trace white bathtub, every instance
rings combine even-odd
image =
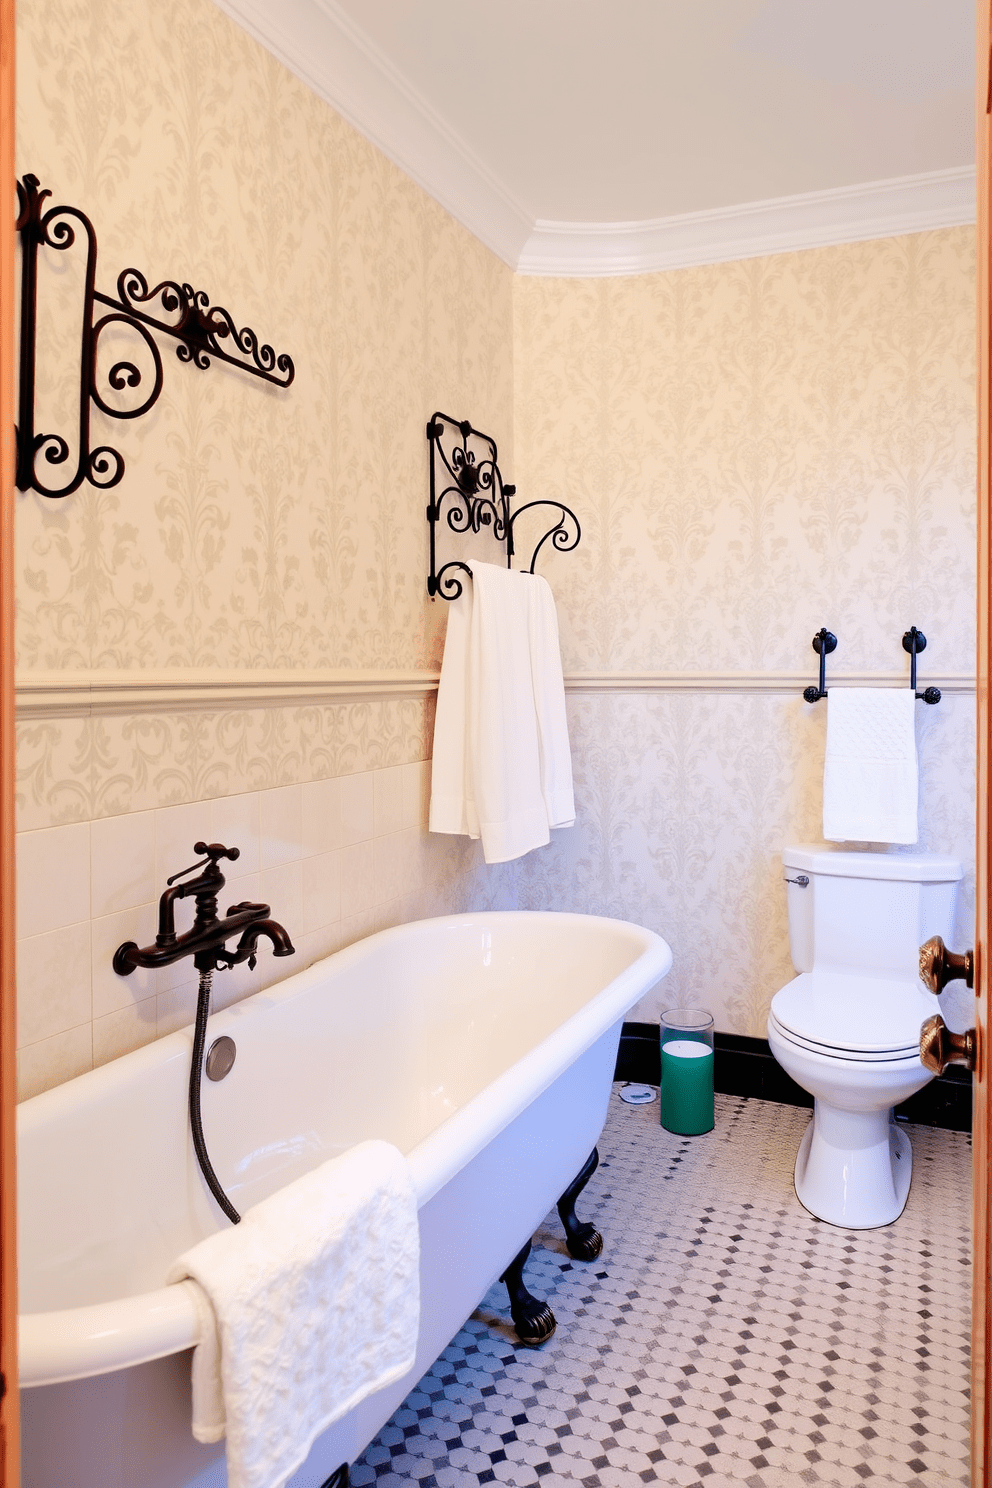
[[[667,943],[641,927],[597,917],[544,913],[482,913],[413,923],[374,936],[212,1017],[207,1042],[225,1032],[237,1041],[237,1060],[226,1080],[203,1083],[203,1120],[212,1163],[240,1211],[362,1138],[385,1137],[408,1155],[417,1188],[420,1220],[422,1320],[416,1365],[405,1379],[371,1397],[319,1438],[292,1488],[318,1488],[339,1464],[356,1459],[476,1306],[579,1170],[602,1131],[623,1015],[671,966]],[[199,1446],[190,1433],[189,1360],[198,1334],[187,1284],[161,1285],[170,1261],[195,1241],[227,1225],[202,1182],[188,1133],[187,1085],[192,1036],[186,1029],[24,1103],[19,1109],[20,1366],[24,1488],[222,1488],[227,1480],[222,1446]]]

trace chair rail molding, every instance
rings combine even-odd
[[[782,695],[794,694],[801,703],[803,688],[808,682],[808,673],[797,671],[723,671],[673,672],[645,671],[594,671],[565,673],[566,691],[581,693],[662,693],[666,692],[687,693]],[[830,676],[831,687],[904,687],[909,684],[907,675],[890,671],[835,671]],[[975,679],[972,673],[957,672],[941,674],[940,680],[943,691],[949,694],[966,694],[975,692]]]
[[[176,669],[153,671],[72,670],[60,671],[19,671],[16,677],[17,717],[22,721],[40,718],[106,716],[140,713],[218,712],[247,708],[323,706],[379,699],[426,697],[436,691],[440,674],[435,670],[194,670]],[[781,695],[794,694],[799,702],[809,672],[718,671],[696,672],[630,671],[566,672],[565,686],[568,693],[687,693]],[[897,672],[850,672],[831,673],[831,686],[906,686],[907,677]],[[973,694],[976,682],[970,672],[941,673],[936,679],[946,694]]]

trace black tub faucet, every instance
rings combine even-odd
[[[226,879],[219,866],[219,859],[238,860],[240,849],[197,841],[193,851],[206,857],[169,878],[159,903],[159,927],[154,944],[140,949],[135,942],[124,942],[113,955],[113,970],[124,977],[139,967],[152,968],[169,965],[189,955],[200,973],[233,966],[246,960],[254,968],[258,941],[264,935],[271,941],[275,957],[296,954],[286,929],[270,918],[270,905],[245,901],[231,906],[224,917],[217,916],[217,899]],[[175,900],[195,896],[196,908],[191,930],[177,935],[175,928]],[[234,951],[227,951],[226,942],[235,935],[240,936]],[[200,869],[197,878],[186,878]]]

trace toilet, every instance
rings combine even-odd
[[[924,988],[918,976],[918,947],[934,934],[951,940],[956,886],[963,873],[959,861],[934,854],[852,851],[814,845],[790,847],[782,853],[787,887],[791,956],[798,975],[773,996],[768,1019],[768,1040],[776,1060],[797,1083],[814,1096],[814,1116],[801,1142],[795,1165],[795,1189],[802,1204],[816,1216],[835,1225],[858,1229],[890,1224],[902,1213],[910,1187],[912,1152],[907,1134],[894,1122],[893,1107],[923,1087],[932,1077],[919,1060],[920,1025],[940,1008],[938,998]]]

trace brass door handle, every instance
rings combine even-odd
[[[922,1024],[920,1035],[920,1058],[925,1068],[935,1075],[942,1075],[949,1064],[960,1063],[974,1071],[976,1060],[976,1030],[971,1028],[964,1034],[954,1033],[947,1029],[940,1015],[933,1015]]]
[[[939,995],[950,981],[964,979],[969,989],[974,987],[974,952],[970,949],[962,954],[954,953],[947,949],[940,936],[934,936],[921,946],[919,952],[919,973],[921,981],[933,993]]]

